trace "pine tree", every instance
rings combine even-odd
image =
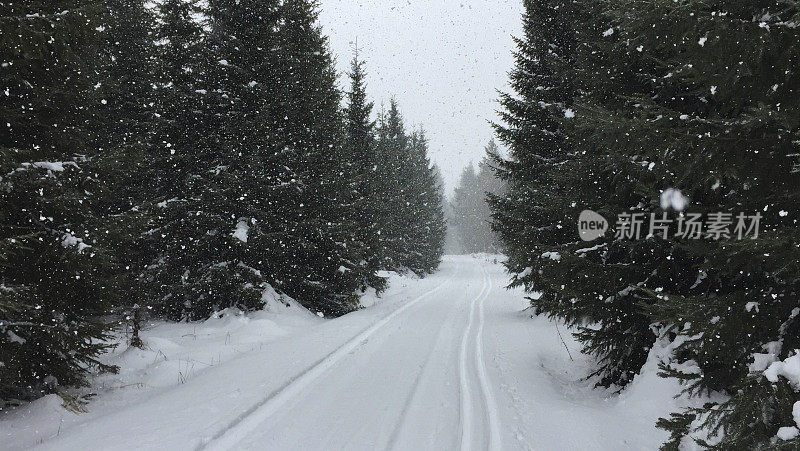
[[[661,272],[640,284],[653,323],[661,326],[660,333],[678,340],[674,360],[663,367],[665,374],[685,381],[690,395],[713,391],[730,394],[729,401],[678,414],[660,424],[673,433],[672,447],[685,437],[710,435],[711,441],[699,443],[721,449],[796,448],[799,440],[775,441],[779,427],[794,427],[791,408],[800,398],[785,379],[766,380],[762,361],[785,360],[797,350],[797,317],[798,231],[790,212],[800,192],[796,172],[797,135],[797,63],[800,56],[796,29],[783,25],[797,18],[798,7],[790,2],[687,2],[680,4],[664,1],[646,8],[635,2],[623,2],[608,11],[620,30],[617,53],[628,53],[642,57],[639,86],[646,85],[612,121],[624,126],[633,138],[620,141],[625,149],[647,149],[647,159],[655,164],[656,188],[648,187],[653,198],[658,187],[679,187],[691,201],[686,213],[700,213],[706,218],[705,239],[695,240],[673,236],[668,243],[668,256],[681,267]],[[708,218],[717,213],[731,214],[730,237],[710,237]],[[738,214],[761,216],[758,237],[737,237]],[[737,51],[730,51],[730,41],[737,41]],[[605,118],[603,130],[614,129]],[[741,54],[753,56],[743,61]]]
[[[491,229],[491,212],[487,199],[487,195],[500,196],[504,190],[503,183],[495,175],[492,164],[500,159],[497,146],[492,140],[486,147],[487,156],[483,158],[479,164],[477,173],[471,164],[463,171],[453,197],[453,206],[455,214],[453,224],[457,231],[460,242],[461,251],[469,253],[478,252],[496,252],[500,249],[496,235]]]
[[[365,281],[365,285],[372,286],[380,290],[384,287],[385,281],[375,275],[380,268],[382,256],[379,238],[378,205],[382,200],[377,196],[379,180],[375,176],[377,169],[377,161],[375,135],[375,122],[371,119],[373,104],[367,100],[364,63],[359,59],[356,49],[349,74],[352,88],[346,93],[347,103],[345,111],[347,121],[346,152],[348,175],[354,182],[351,188],[355,196],[353,205],[350,212],[353,222],[357,224],[359,234],[358,238],[365,250],[365,264],[371,277]]]
[[[421,276],[431,273],[438,267],[443,251],[446,228],[444,219],[442,190],[437,178],[436,168],[432,165],[428,156],[428,144],[423,131],[407,134],[396,102],[392,99],[389,111],[379,117],[377,148],[378,159],[376,176],[381,182],[378,196],[382,200],[378,213],[380,227],[380,240],[384,255],[382,265],[385,269],[402,271],[409,270]]]
[[[156,70],[155,15],[146,5],[146,0],[108,0],[106,6],[108,11],[102,46],[103,63],[102,80],[96,87],[96,92],[103,100],[97,113],[91,135],[94,145],[104,150],[88,163],[88,169],[94,173],[90,203],[98,221],[94,226],[99,245],[113,256],[112,265],[117,293],[112,310],[127,319],[133,329],[132,344],[140,347],[144,344],[138,336],[138,329],[149,300],[144,297],[139,278],[152,257],[152,249],[142,245],[142,236],[150,227],[151,194],[150,183],[151,150],[155,145],[159,119],[155,106],[157,77]]]
[[[382,201],[378,206],[380,245],[383,251],[382,268],[390,270],[405,270],[406,252],[411,246],[406,233],[410,226],[410,206],[406,204],[408,193],[406,172],[409,140],[396,101],[392,98],[388,112],[383,112],[379,117],[377,136],[377,158],[376,179],[382,181],[379,187],[378,196]]]
[[[151,299],[156,312],[175,320],[207,318],[213,311],[234,307],[247,310],[260,307],[263,276],[243,262],[244,243],[251,219],[246,216],[237,216],[235,200],[243,196],[228,181],[228,170],[236,161],[238,153],[225,128],[225,114],[233,101],[221,82],[225,65],[224,60],[218,60],[203,31],[203,24],[197,21],[198,5],[180,0],[168,0],[160,5],[161,24],[156,37],[163,42],[159,59],[161,78],[158,84],[157,108],[160,118],[155,144],[151,150],[150,185],[152,192],[149,208],[152,223],[143,240],[151,251],[151,259],[140,279],[146,298]]]
[[[419,275],[429,274],[434,272],[439,266],[443,252],[446,229],[444,218],[442,189],[437,178],[437,168],[431,164],[428,154],[428,142],[423,129],[412,133],[409,145],[409,157],[408,162],[411,176],[405,181],[409,182],[406,190],[407,196],[407,202],[411,207],[413,213],[409,239],[406,241],[411,244],[410,252],[411,257],[406,266]]]
[[[70,1],[38,2],[0,4],[0,49],[2,64],[0,82],[6,91],[0,101],[4,129],[0,139],[0,316],[0,398],[31,398],[55,391],[61,386],[83,384],[87,373],[92,369],[115,370],[97,361],[97,356],[106,349],[107,328],[100,318],[104,314],[111,295],[108,281],[106,252],[96,246],[94,232],[87,227],[93,220],[86,193],[89,177],[83,165],[98,153],[88,138],[93,116],[101,102],[94,89],[100,79],[101,63],[98,59],[105,10],[102,4]]]
[[[796,80],[796,29],[784,26],[798,16],[792,3],[664,2],[586,2],[570,12],[560,3],[540,11],[540,2],[527,3],[526,40],[521,41],[517,69],[511,80],[521,99],[505,98],[507,128],[499,127],[499,135],[511,148],[511,160],[497,162],[509,185],[508,195],[494,199],[495,223],[510,251],[509,268],[518,274],[516,281],[545,294],[534,303],[539,310],[581,327],[578,336],[587,352],[598,358],[599,384],[623,386],[639,371],[657,334],[674,341],[676,353],[662,368],[664,375],[686,381],[689,395],[713,391],[731,395],[726,402],[678,413],[658,423],[673,434],[665,448],[674,449],[696,437],[700,445],[723,449],[795,448],[798,440],[781,441],[775,437],[780,427],[793,427],[792,410],[799,397],[786,377],[764,375],[764,362],[794,358],[796,323],[797,228],[790,211],[797,197],[797,161]],[[590,247],[575,240],[572,227],[580,209],[590,208],[614,219],[619,213],[663,216],[674,224],[667,236],[657,233],[647,237],[647,224],[637,240],[607,235]],[[675,225],[691,214],[711,215],[717,212],[731,214],[730,238],[715,239],[707,228],[698,239],[675,235]],[[758,239],[736,239],[736,216],[740,212],[762,217]],[[664,209],[659,200],[668,188],[679,188],[690,200],[685,212]],[[571,53],[536,37],[550,32],[579,42]],[[552,99],[563,80],[580,87],[566,100]],[[535,146],[524,146],[540,135],[545,138]],[[568,232],[561,238],[548,223]],[[563,24],[572,24],[573,33],[563,34]],[[542,24],[531,26],[531,18],[543,18]],[[538,50],[525,59],[526,46]],[[738,43],[736,53],[730,50],[731,39]],[[571,67],[560,64],[568,54]],[[541,151],[555,152],[542,159]],[[551,140],[560,137],[561,148]]]
[[[362,238],[353,214],[360,202],[353,188],[358,178],[349,165],[345,140],[345,122],[339,107],[340,96],[335,86],[336,76],[324,37],[316,24],[317,14],[314,3],[306,1],[275,2],[215,1],[208,6],[212,29],[209,41],[219,61],[224,61],[224,76],[220,79],[231,101],[224,124],[231,147],[239,150],[239,158],[225,169],[225,185],[237,193],[236,216],[251,220],[244,264],[257,270],[274,287],[297,299],[310,309],[329,315],[341,315],[358,306],[358,290],[381,283],[367,259],[368,245]]]

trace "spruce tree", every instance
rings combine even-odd
[[[377,194],[379,181],[376,177],[377,165],[375,134],[375,121],[371,119],[373,104],[367,100],[364,62],[358,59],[357,49],[351,63],[349,75],[351,86],[346,95],[347,104],[345,109],[346,119],[346,133],[345,152],[347,175],[353,182],[351,188],[354,196],[352,205],[349,209],[351,219],[358,227],[358,237],[365,254],[364,266],[367,268],[365,285],[374,287],[380,290],[384,287],[385,281],[377,276],[382,256],[378,232],[379,228],[377,205],[382,201]]]
[[[316,3],[306,0],[291,0],[281,4],[282,23],[277,43],[276,83],[270,87],[275,90],[273,100],[267,109],[276,121],[278,141],[283,147],[288,167],[293,171],[292,196],[281,203],[289,207],[285,212],[284,225],[288,240],[280,243],[274,254],[277,266],[273,274],[280,274],[285,291],[316,311],[329,315],[338,315],[349,312],[358,306],[358,290],[372,277],[370,265],[362,265],[366,255],[366,244],[360,240],[357,224],[348,217],[348,211],[355,200],[351,188],[354,175],[349,172],[346,159],[344,120],[340,108],[341,95],[336,88],[336,74],[325,37],[318,26]]]
[[[486,148],[487,155],[479,163],[477,173],[471,164],[463,171],[453,197],[453,204],[454,212],[453,225],[459,238],[461,251],[469,253],[478,252],[497,252],[499,248],[499,243],[495,234],[491,229],[491,212],[486,196],[501,196],[504,190],[503,183],[496,177],[492,164],[500,159],[497,146],[494,141],[490,141]]]
[[[160,118],[155,145],[151,148],[150,197],[151,225],[142,238],[151,251],[151,259],[141,276],[142,288],[158,313],[175,320],[205,318],[214,311],[229,307],[252,309],[261,306],[262,275],[243,263],[244,242],[252,220],[246,216],[238,216],[233,200],[243,195],[227,182],[229,168],[236,160],[239,152],[226,133],[225,113],[234,101],[221,84],[225,63],[217,58],[203,31],[203,24],[195,19],[201,11],[195,3],[178,0],[169,0],[159,5],[161,22],[156,37],[165,44],[160,46],[158,96],[156,102]]]
[[[583,345],[583,351],[596,359],[597,365],[591,375],[598,385],[623,387],[640,371],[656,338],[652,330],[644,294],[637,290],[644,282],[658,283],[686,269],[677,255],[671,257],[668,243],[646,238],[647,229],[635,240],[618,239],[610,232],[591,245],[580,241],[575,226],[581,210],[593,209],[613,222],[620,212],[647,215],[658,207],[658,181],[651,170],[649,148],[630,149],[623,144],[631,139],[624,122],[610,128],[607,117],[633,104],[628,97],[643,85],[637,78],[637,61],[608,44],[621,40],[609,25],[601,4],[589,2],[580,4],[555,2],[549,5],[531,1],[525,23],[526,39],[520,41],[517,71],[512,74],[513,85],[521,98],[503,97],[507,110],[504,119],[508,127],[498,127],[498,135],[509,145],[512,160],[497,162],[501,175],[509,182],[507,195],[495,198],[495,224],[510,254],[509,267],[516,275],[512,282],[543,293],[532,303],[538,312],[561,319],[578,329],[576,335]]]
[[[391,99],[389,111],[380,114],[377,132],[377,158],[376,179],[383,181],[378,188],[378,197],[383,200],[378,206],[378,214],[380,245],[382,249],[382,268],[390,270],[406,270],[406,251],[411,245],[406,232],[410,227],[410,206],[406,202],[408,194],[406,171],[408,167],[407,161],[409,140],[396,101]]]
[[[95,235],[89,226],[94,221],[86,193],[90,177],[84,165],[99,152],[89,138],[93,117],[102,100],[95,88],[101,78],[102,61],[97,58],[101,44],[105,10],[102,3],[69,1],[49,2],[3,3],[0,7],[0,50],[2,65],[0,80],[5,92],[0,101],[4,129],[0,136],[0,300],[0,398],[30,399],[57,390],[60,386],[84,384],[88,371],[115,369],[99,362],[96,357],[108,348],[106,324],[101,320],[112,294],[107,272],[108,254],[96,245]]]
[[[489,196],[493,209],[493,227],[499,234],[509,258],[506,264],[513,276],[511,284],[540,292],[541,296],[530,300],[536,311],[560,319],[578,328],[577,338],[584,344],[584,352],[595,357],[598,364],[592,375],[600,386],[624,386],[640,369],[655,338],[649,327],[650,323],[629,286],[641,281],[647,269],[640,264],[628,265],[634,254],[620,246],[608,234],[593,251],[578,240],[575,225],[581,209],[593,209],[608,217],[631,206],[627,192],[615,188],[627,180],[627,173],[618,174],[626,159],[611,147],[600,147],[581,134],[592,132],[576,128],[576,108],[586,95],[609,99],[614,91],[605,85],[596,86],[603,79],[616,89],[618,80],[613,72],[604,73],[606,60],[587,44],[603,35],[590,3],[555,1],[526,1],[523,22],[524,37],[517,40],[516,65],[510,76],[515,95],[501,94],[502,124],[496,126],[498,137],[509,149],[510,157],[495,161],[499,176],[508,184],[505,194]]]
[[[490,204],[490,199],[494,196],[502,196],[506,191],[505,183],[498,177],[495,162],[501,160],[500,151],[495,141],[491,140],[485,147],[485,155],[478,164],[477,183],[481,188],[480,197],[477,201],[478,214],[476,215],[482,219],[477,225],[476,236],[480,237],[482,251],[496,253],[501,251],[502,247],[497,235],[493,231],[491,226],[492,220],[491,216],[492,212]]]
[[[436,167],[431,164],[428,154],[428,144],[423,131],[407,133],[396,102],[392,99],[389,111],[379,117],[377,146],[378,158],[376,176],[381,182],[378,196],[383,200],[378,210],[380,229],[380,240],[384,255],[382,265],[385,269],[403,271],[409,270],[421,276],[431,273],[438,267],[443,251],[446,226],[444,221],[442,188],[439,184]]]
[[[534,304],[541,311],[581,327],[578,336],[587,352],[598,358],[599,384],[624,386],[639,371],[657,334],[675,343],[673,359],[662,366],[664,375],[686,381],[688,394],[728,393],[728,401],[674,414],[658,423],[673,434],[665,448],[674,449],[695,439],[702,445],[722,449],[796,448],[797,441],[776,438],[779,428],[793,428],[792,408],[799,398],[788,378],[763,371],[772,362],[794,358],[796,323],[797,228],[790,211],[797,197],[797,158],[796,83],[797,39],[795,28],[784,26],[796,18],[797,10],[791,3],[625,2],[613,3],[587,1],[571,11],[571,22],[550,18],[538,2],[527,3],[526,32],[512,81],[520,98],[504,97],[506,127],[499,128],[499,135],[511,148],[511,160],[497,162],[509,185],[508,194],[494,199],[495,223],[510,251],[509,268],[517,274],[516,281],[544,293]],[[663,217],[674,225],[667,234],[649,234],[646,222],[637,240],[614,235],[616,216],[621,213]],[[594,209],[612,221],[612,231],[591,245],[578,242],[573,231],[579,211],[586,208]],[[695,213],[710,219],[715,213],[730,214],[729,235],[715,236],[707,223],[699,238],[676,235],[675,225]],[[566,67],[560,63],[565,53],[541,39],[537,56],[519,59],[537,33],[561,33],[563,23],[571,23],[576,44]],[[564,151],[541,160],[533,147],[522,145],[537,136],[561,137]],[[567,81],[580,88],[564,103],[545,97],[559,91],[542,82],[542,74],[552,74],[550,81]],[[760,215],[759,237],[737,238],[737,214]],[[663,194],[676,187],[689,199],[688,205],[672,209],[659,201]],[[548,222],[570,233],[556,241]],[[538,147],[551,152],[558,147],[543,140]],[[529,32],[531,17],[546,18]],[[552,14],[562,14],[564,5],[551,5]],[[544,117],[536,114],[538,107],[549,111]]]
[[[634,138],[622,142],[626,148],[648,149],[649,161],[656,163],[657,186],[679,188],[691,199],[686,213],[701,213],[706,220],[703,240],[672,236],[668,255],[682,267],[643,281],[641,288],[654,322],[665,336],[676,336],[675,359],[663,367],[665,374],[686,381],[688,394],[701,394],[713,391],[730,395],[727,401],[678,414],[660,424],[674,434],[670,447],[698,436],[711,438],[702,444],[721,449],[796,448],[799,440],[782,441],[775,438],[780,427],[795,427],[791,410],[800,397],[781,376],[768,380],[763,373],[770,361],[790,358],[800,345],[797,339],[798,228],[791,212],[800,188],[796,175],[798,123],[797,83],[798,37],[796,29],[783,25],[797,18],[798,10],[792,2],[687,2],[683,5],[663,1],[646,8],[635,2],[623,2],[608,11],[621,32],[617,52],[641,55],[640,85],[648,86],[626,105],[629,119],[623,122]],[[712,236],[708,219],[719,213],[730,215],[729,236]],[[739,237],[740,213],[747,229],[758,214],[760,230]],[[736,52],[730,51],[732,41],[738,43]]]
[[[473,233],[480,219],[477,214],[475,202],[478,197],[479,188],[477,184],[477,177],[474,166],[470,161],[470,164],[462,170],[457,187],[455,189],[452,201],[454,211],[453,226],[456,230],[460,247],[463,252],[469,253],[478,252],[473,244],[475,243]]]
[[[409,250],[410,258],[406,266],[416,273],[421,275],[433,273],[439,266],[443,252],[446,229],[444,218],[442,189],[437,176],[437,168],[431,164],[428,154],[428,142],[423,129],[412,133],[409,145],[408,169],[410,169],[410,177],[406,180],[408,184],[406,191],[407,195],[407,203],[412,209],[412,220],[408,242],[411,246]]]
[[[103,57],[102,81],[96,86],[98,94],[104,101],[98,110],[91,136],[94,144],[103,151],[88,163],[88,169],[94,173],[91,189],[91,206],[99,220],[94,227],[101,247],[108,250],[113,258],[112,265],[118,295],[114,300],[113,312],[123,315],[133,327],[134,335],[138,334],[138,328],[149,300],[144,296],[139,277],[152,258],[152,249],[142,245],[142,235],[149,230],[152,195],[150,188],[151,150],[155,145],[159,119],[155,106],[157,49],[155,41],[155,15],[146,5],[146,0],[110,0],[105,3],[108,10],[101,50]],[[133,338],[132,343],[143,347],[141,339]]]
[[[728,402],[682,413],[660,423],[673,433],[672,447],[687,435],[710,434],[719,449],[762,447],[773,441],[778,429],[787,425],[795,398],[783,381],[766,381],[754,358],[786,359],[793,352],[774,344],[783,342],[795,316],[796,301],[782,302],[796,290],[790,274],[798,271],[786,261],[795,261],[796,226],[787,217],[791,198],[796,198],[797,180],[792,174],[796,123],[789,119],[797,107],[787,97],[797,86],[784,77],[792,73],[797,53],[785,43],[793,40],[790,27],[766,31],[764,24],[749,22],[746,17],[773,18],[778,25],[797,12],[789,8],[755,4],[664,3],[646,5],[635,1],[601,5],[593,26],[581,27],[583,45],[577,59],[578,79],[583,91],[569,129],[578,155],[593,155],[567,163],[568,172],[585,175],[570,185],[577,192],[588,192],[585,174],[595,174],[592,181],[603,188],[602,209],[612,217],[621,212],[662,215],[677,224],[691,214],[702,214],[707,222],[699,239],[676,235],[676,227],[667,238],[659,234],[638,240],[612,239],[604,249],[581,252],[580,259],[563,257],[559,263],[568,269],[551,280],[566,283],[566,295],[573,298],[570,313],[593,319],[601,326],[583,330],[579,336],[589,350],[599,350],[630,375],[637,372],[654,337],[651,331],[676,340],[675,359],[662,367],[664,374],[686,382],[689,395],[714,391],[733,395]],[[736,238],[738,214],[762,215],[759,239]],[[691,201],[685,212],[664,210],[658,199],[669,188],[679,188]],[[708,221],[717,213],[731,215],[730,236],[713,236]],[[732,38],[746,54],[759,55],[747,64],[738,53],[724,52]],[[593,293],[604,297],[603,303],[591,302]]]
[[[231,146],[240,152],[238,159],[225,169],[225,184],[237,193],[236,215],[250,219],[250,237],[246,245],[245,264],[257,270],[277,289],[294,297],[312,310],[329,315],[343,314],[357,307],[359,290],[381,283],[367,259],[368,245],[361,236],[354,213],[363,203],[354,187],[359,178],[349,163],[345,141],[345,122],[339,107],[340,96],[335,86],[336,76],[324,37],[316,24],[317,14],[314,3],[306,1],[275,2],[215,1],[208,4],[211,29],[209,43],[219,61],[224,61],[224,75],[220,80],[231,100],[223,126]]]
[[[489,196],[493,209],[493,227],[502,239],[508,255],[507,267],[512,273],[529,275],[514,278],[513,284],[541,290],[539,273],[525,270],[546,262],[539,256],[549,250],[548,246],[569,242],[571,238],[561,215],[565,201],[563,189],[558,185],[554,174],[569,155],[569,143],[559,120],[570,107],[574,95],[573,78],[568,72],[575,46],[571,18],[572,2],[531,0],[524,2],[523,37],[516,39],[517,49],[515,53],[516,65],[510,75],[511,86],[516,94],[502,93],[500,101],[503,109],[500,113],[502,123],[495,126],[498,137],[509,149],[509,158],[495,161],[499,176],[509,186],[505,194]]]

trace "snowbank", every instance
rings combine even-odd
[[[280,296],[269,287],[262,296],[267,306],[261,311],[245,314],[235,309],[228,309],[218,312],[206,321],[193,323],[149,322],[140,333],[146,349],[140,349],[128,346],[126,337],[121,333],[117,337],[118,348],[101,358],[104,363],[118,365],[120,369],[119,374],[106,374],[94,378],[91,387],[68,392],[79,402],[84,403],[84,412],[73,412],[68,409],[69,403],[55,394],[0,412],[0,448],[7,450],[28,448],[44,440],[61,435],[68,430],[81,427],[92,421],[130,406],[143,403],[171,389],[185,384],[212,369],[250,351],[258,349],[276,340],[297,334],[325,321],[299,305],[295,300]]]

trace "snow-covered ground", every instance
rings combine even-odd
[[[655,421],[686,401],[672,398],[681,389],[677,383],[656,376],[658,359],[667,349],[656,346],[644,372],[620,395],[594,389],[583,379],[591,365],[564,327],[527,313],[522,291],[506,291],[507,276],[495,257],[446,256],[439,272],[425,279],[391,275],[391,287],[380,299],[367,295],[366,308],[334,320],[321,319],[289,300],[288,306],[271,295],[266,310],[244,316],[231,311],[201,323],[179,324],[155,323],[143,333],[148,350],[121,347],[105,359],[121,366],[120,374],[99,376],[89,390],[97,394],[79,414],[65,409],[61,398],[55,395],[0,413],[0,449],[87,449],[401,449],[578,449],[585,450],[656,449],[668,434],[655,428]],[[570,352],[559,339],[559,329]]]

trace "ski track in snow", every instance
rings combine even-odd
[[[475,300],[484,294],[487,285],[485,274],[483,274],[483,286],[477,297],[472,302],[469,306],[469,319],[462,336],[461,344],[459,354],[459,369],[461,413],[460,416],[461,440],[460,445],[462,450],[470,450],[472,445],[473,417],[472,395],[468,379],[467,358],[467,351],[469,336],[474,320],[474,310]]]
[[[430,351],[426,357],[425,362],[416,376],[411,390],[406,399],[401,412],[389,438],[386,448],[388,450],[398,449],[397,441],[399,436],[405,425],[410,409],[418,395],[421,382],[428,368],[436,350],[436,346],[431,346]],[[439,343],[444,334],[445,328],[440,328],[433,343]]]
[[[481,406],[476,406],[473,400],[473,390],[469,368],[468,355],[469,341],[473,341],[471,357],[477,370],[477,375],[481,398],[486,412],[486,426],[488,438],[488,450],[500,450],[500,428],[498,424],[496,403],[489,386],[486,366],[483,357],[483,332],[485,320],[484,303],[492,288],[491,280],[483,264],[480,266],[483,282],[483,287],[477,296],[473,298],[469,306],[469,318],[462,337],[459,356],[461,405],[461,450],[472,450],[475,443],[472,434],[476,429],[474,422],[477,415],[481,410]],[[479,311],[477,329],[475,325],[475,309]]]
[[[486,408],[489,431],[489,451],[502,449],[501,440],[501,429],[499,423],[499,417],[497,409],[497,404],[491,388],[483,352],[483,335],[485,320],[485,303],[492,288],[492,282],[486,270],[485,265],[481,265],[481,269],[486,279],[488,286],[485,294],[481,299],[479,305],[479,323],[476,340],[475,351],[475,360],[478,366],[478,375]]]
[[[450,277],[432,289],[420,295],[389,314],[290,380],[239,416],[235,420],[212,436],[201,442],[197,449],[220,450],[235,449],[237,444],[279,410],[285,404],[313,383],[328,370],[368,341],[368,339],[398,316],[445,286],[456,275]]]

